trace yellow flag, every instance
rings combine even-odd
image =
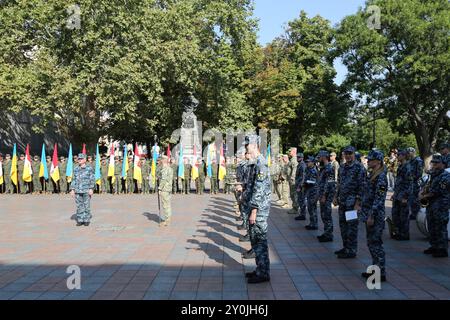
[[[16,148],[16,144],[14,144],[13,154],[11,168],[10,175],[11,177],[11,181],[13,182],[13,184],[17,186],[18,185],[18,181],[17,164],[17,159]]]

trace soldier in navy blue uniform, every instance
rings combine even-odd
[[[335,252],[338,258],[343,259],[355,258],[357,251],[358,219],[352,219],[350,213],[355,210],[359,211],[361,207],[362,194],[366,184],[366,171],[364,167],[360,162],[356,161],[355,154],[356,150],[353,146],[349,146],[343,149],[345,159],[345,163],[339,170],[338,187],[334,202],[335,205],[339,205],[339,222],[342,240],[343,242],[343,248]],[[346,211],[350,215],[346,217]]]
[[[250,209],[249,204],[250,198],[250,194],[253,182],[251,178],[252,177],[252,173],[254,169],[254,162],[250,159],[250,155],[246,152],[245,155],[246,161],[243,169],[242,184],[242,198],[241,202],[242,204],[241,209],[243,221],[247,231],[247,233],[239,238],[239,242],[249,242],[250,240],[248,219],[250,214]],[[248,250],[247,254],[252,254],[252,252]]]
[[[430,235],[430,239],[429,239],[431,247],[424,251],[425,254],[432,254],[432,256],[437,258],[442,257],[448,257],[448,232],[447,225],[449,222],[450,198],[450,173],[445,170],[446,165],[441,154],[435,154],[432,158],[431,180],[429,190],[425,191],[425,193],[421,195],[421,199],[428,199],[429,203],[426,214]]]
[[[78,156],[78,166],[75,167],[73,173],[73,177],[70,188],[71,194],[75,198],[77,209],[77,226],[83,226],[81,225],[89,226],[91,217],[90,200],[93,194],[95,185],[95,177],[93,169],[89,166],[86,165],[86,155],[81,153]]]
[[[297,197],[298,211],[298,216],[294,220],[301,221],[306,220],[306,209],[305,194],[303,186],[306,168],[306,164],[304,161],[304,153],[297,153],[297,159],[298,165],[297,165],[295,181],[295,185]]]
[[[396,179],[394,189],[394,193],[391,199],[393,201],[392,214],[392,221],[394,225],[394,232],[393,239],[398,240],[409,240],[409,212],[408,201],[411,199],[413,190],[413,177],[409,163],[407,160],[408,151],[404,150],[400,150],[398,153],[398,157],[399,165],[397,171]]]
[[[324,150],[321,150],[318,155],[323,166],[323,168],[320,173],[319,182],[319,197],[321,216],[322,221],[324,225],[324,231],[322,235],[318,236],[318,240],[321,242],[328,242],[333,241],[333,231],[332,208],[332,204],[336,191],[336,177],[335,170],[330,160],[330,156],[328,152]]]
[[[384,155],[381,151],[373,150],[368,154],[368,166],[371,170],[365,190],[360,218],[362,222],[366,224],[367,244],[372,257],[372,265],[379,266],[381,273],[381,281],[386,281],[385,260],[385,250],[384,252],[382,237],[385,224],[385,204],[388,186],[387,177],[387,169],[384,165]],[[367,279],[372,275],[363,271],[362,276]]]
[[[424,169],[424,161],[418,156],[416,156],[416,150],[413,148],[408,148],[407,150],[410,167],[413,180],[412,191],[409,201],[409,205],[411,213],[410,218],[412,220],[416,219],[417,215],[420,210],[420,206],[419,195],[420,189],[419,180],[422,178]]]
[[[304,182],[303,189],[304,187],[307,203],[307,207],[309,215],[309,225],[304,227],[308,230],[317,230],[318,228],[317,206],[318,188],[318,172],[315,164],[316,162],[315,157],[309,156],[306,161],[306,166]]]
[[[271,200],[271,183],[270,174],[267,162],[264,156],[259,152],[260,137],[254,135],[250,135],[245,138],[246,148],[252,162],[253,168],[250,172],[249,177],[249,205],[250,209],[249,224],[250,228],[249,231],[252,248],[255,254],[256,270],[245,274],[248,279],[248,283],[257,283],[270,281],[270,264],[267,238],[268,222]]]
[[[446,168],[450,168],[450,143],[443,143],[440,147],[440,152],[442,156],[443,162]]]

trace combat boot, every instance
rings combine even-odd
[[[77,222],[76,226],[81,226],[85,223],[80,222]]]
[[[304,216],[300,216],[300,215],[294,218],[296,219],[294,220],[298,221],[302,221],[306,220],[306,217]]]
[[[335,250],[334,254],[341,254],[346,252],[346,249],[344,248],[341,249],[336,251]]]
[[[347,252],[339,254],[337,256],[338,259],[349,259],[356,258],[356,254],[354,253]]]
[[[239,238],[239,242],[249,242],[250,240],[249,234],[245,234],[247,235],[241,236]]]
[[[362,277],[367,279],[373,275],[373,273],[371,273],[363,272],[361,275]],[[386,275],[381,275],[380,280],[382,282],[386,282],[387,278],[386,280]]]
[[[323,243],[324,242],[332,242],[333,240],[333,238],[325,235],[323,234],[324,235],[317,236],[318,240]]]
[[[309,230],[318,230],[318,227],[309,225],[308,225],[304,227],[306,228],[304,229]]]
[[[424,254],[433,254],[436,250],[435,248],[431,247],[423,251]]]
[[[445,249],[436,249],[432,255],[433,257],[437,258],[441,258],[448,257],[448,251]]]
[[[90,224],[90,222],[85,222],[84,224],[85,226],[89,226]]]
[[[251,271],[253,272],[249,272],[245,273],[245,277],[248,278],[256,276],[256,271]]]
[[[266,282],[270,281],[270,276],[259,276],[255,274],[255,275],[251,277],[249,277],[247,281],[249,284],[253,284]]]
[[[254,251],[252,250],[250,250],[248,251],[243,254],[242,255],[243,259],[252,259],[256,258],[256,255]]]

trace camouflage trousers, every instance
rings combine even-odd
[[[171,193],[166,191],[161,191],[160,195],[162,210],[162,220],[165,221],[170,218],[172,214],[171,205]]]
[[[309,216],[309,225],[312,227],[316,227],[318,226],[317,207],[317,190],[314,188],[310,188],[305,190],[305,194],[307,201],[307,205]]]
[[[277,179],[273,179],[273,190],[274,190],[276,195],[278,199],[276,200],[282,200],[281,187],[281,183],[277,181],[279,180]]]
[[[33,192],[40,192],[42,190],[41,181],[40,176],[39,178],[38,174],[34,174],[36,175],[33,175]]]
[[[372,257],[372,265],[375,265],[379,267],[381,271],[381,275],[385,275],[385,250],[384,252],[382,237],[385,224],[384,218],[384,214],[379,214],[381,215],[376,216],[374,220],[374,225],[369,228],[366,224],[366,228],[367,242],[368,248]]]
[[[418,183],[415,182],[413,186],[413,190],[411,198],[409,202],[410,210],[411,208],[411,216],[413,217],[417,217],[418,211],[419,213],[421,207],[419,199],[420,187],[419,189]]]
[[[353,220],[349,221],[346,221],[345,212],[354,209],[346,209],[346,206],[339,206],[339,223],[341,236],[343,244],[343,248],[345,248],[348,253],[352,253],[356,254],[357,250],[358,224],[358,219]]]
[[[219,187],[217,178],[210,178],[210,182],[211,188],[210,193],[217,193],[219,191]]]
[[[430,235],[429,241],[432,248],[439,249],[443,249],[448,250],[448,232],[447,225],[449,222],[449,215],[448,208],[441,206],[439,202],[437,201],[434,203],[431,202],[428,208],[426,213],[428,226]]]
[[[297,191],[297,196],[298,212],[301,217],[306,217],[306,209],[307,209],[305,192],[302,188],[301,191]]]
[[[4,179],[5,189],[5,193],[11,193],[11,195],[14,191],[13,182],[12,184],[11,177],[9,175],[4,173]]]
[[[77,220],[77,222],[90,222],[91,217],[92,218],[90,206],[90,201],[91,197],[86,193],[78,193],[75,195],[75,199],[77,210],[76,214]]]
[[[142,185],[141,183],[142,189],[142,193],[145,194],[149,194],[150,192],[150,184],[149,177],[143,177],[142,180]]]
[[[67,193],[67,180],[65,179],[60,179],[59,182],[59,187],[60,193]]]
[[[409,229],[410,231],[409,224],[409,209],[408,204],[404,203],[403,204],[401,200],[394,200],[392,210],[392,219],[396,233],[403,237],[409,237]]]
[[[326,195],[325,201],[324,203],[320,203],[320,207],[321,219],[324,226],[324,232],[323,234],[328,237],[333,238],[333,229],[332,208],[332,204],[334,196],[334,193]]]
[[[204,178],[200,178],[200,177],[195,180],[196,193],[199,194],[203,194],[204,188]]]
[[[241,215],[242,221],[243,219],[243,224],[248,232],[249,230],[249,225],[248,220],[250,212],[250,208],[249,207],[246,203],[243,202],[239,204],[239,208]]]
[[[292,202],[292,206],[294,210],[298,210],[297,198],[296,189],[295,183],[293,183],[289,182],[289,188],[290,198]]]
[[[285,205],[289,203],[289,183],[286,181],[282,181],[281,184],[281,199]]]
[[[268,248],[267,233],[268,230],[267,217],[266,217],[262,219],[257,218],[256,223],[249,226],[249,233],[252,250],[255,252],[256,272],[257,276],[270,276],[270,264]],[[258,214],[262,214],[259,211]]]

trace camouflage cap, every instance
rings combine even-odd
[[[397,155],[400,156],[406,156],[408,153],[409,152],[405,149],[400,149],[402,150],[398,150]]]
[[[245,155],[245,151],[246,152],[244,147],[241,147],[237,150],[236,155],[237,156],[241,156]]]
[[[297,153],[297,158],[304,158],[304,154],[300,152],[301,153]]]
[[[444,159],[441,154],[437,153],[438,154],[434,154],[432,157],[431,163],[444,163]]]
[[[305,162],[308,162],[306,163],[311,162],[315,162],[316,161],[315,157],[311,156],[308,156]]]
[[[82,153],[79,153],[77,157],[79,158],[77,159],[86,159],[86,155]]]
[[[259,146],[261,142],[261,138],[257,135],[256,134],[253,134],[245,136],[243,143],[244,145],[253,144],[257,144]]]
[[[409,153],[415,153],[416,152],[415,148],[411,147],[409,147],[405,150]]]
[[[368,159],[369,161],[374,160],[383,161],[384,159],[384,153],[382,151],[378,150],[373,150],[369,152]]]

